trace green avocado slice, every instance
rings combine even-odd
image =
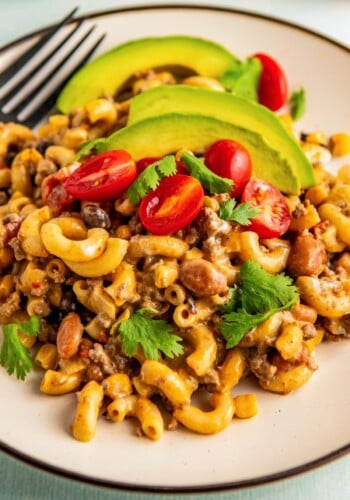
[[[300,183],[287,161],[283,159],[279,152],[271,148],[260,134],[221,120],[203,115],[186,113],[167,113],[139,121],[116,132],[106,139],[95,143],[99,152],[117,149],[125,149],[131,154],[135,161],[147,157],[161,157],[176,152],[181,149],[186,149],[201,154],[212,144],[219,139],[228,138],[238,141],[246,147],[253,159],[253,176],[261,178],[273,184],[283,192],[296,194],[300,192]]]
[[[209,90],[182,85],[165,86],[164,85],[142,93],[132,99],[128,120],[129,125],[146,118],[172,112],[189,113],[197,113],[220,119],[256,133],[260,135],[270,147],[280,152],[281,156],[289,163],[291,169],[299,180],[302,188],[313,186],[315,182],[313,167],[294,138],[286,129],[275,114],[262,105],[228,93]],[[265,169],[271,168],[266,164]],[[251,160],[256,161],[254,155]]]
[[[103,54],[77,71],[64,87],[57,99],[56,106],[62,113],[68,113],[74,108],[81,106],[93,99],[103,96],[114,96],[121,88],[129,78],[139,71],[164,66],[179,66],[190,69],[195,73],[208,77],[219,78],[228,68],[237,63],[237,58],[219,44],[205,39],[188,36],[166,36],[137,39],[123,44]]]

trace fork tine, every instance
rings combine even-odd
[[[22,109],[23,111],[37,95],[46,87],[48,83],[53,77],[57,75],[57,71],[65,64],[84,42],[90,35],[96,26],[92,26],[80,39],[70,50],[52,69],[35,88],[31,89],[30,93],[26,96],[19,102],[16,105],[12,110],[11,108],[11,113],[18,114]]]
[[[68,22],[74,15],[79,8],[76,7],[59,23],[51,28],[46,35],[41,38],[31,47],[25,52],[15,61],[2,72],[0,74],[0,87],[12,76],[20,69],[56,34],[58,30]]]
[[[54,91],[44,102],[40,103],[39,107],[34,111],[30,115],[25,121],[28,127],[33,127],[52,109],[61,90],[69,79],[81,66],[85,64],[104,39],[106,35],[104,34],[100,36],[100,37],[91,48],[79,62],[74,67],[66,76],[64,80],[58,85]],[[66,57],[52,72],[54,74],[58,69],[64,65],[67,60],[68,60],[78,47],[75,47]],[[81,41],[79,45],[87,38],[94,28],[94,25]],[[33,96],[28,100],[30,101]],[[41,90],[39,89],[37,93]]]
[[[0,104],[4,105],[10,101],[24,86],[37,72],[50,62],[50,60],[69,40],[77,31],[80,27],[84,20],[80,20],[71,32],[67,35],[65,39],[59,42],[46,57],[44,61],[40,60],[32,69],[29,74],[24,75],[18,83],[13,87],[9,89],[7,93],[0,98]]]

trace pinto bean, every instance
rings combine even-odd
[[[195,295],[199,297],[209,296],[225,292],[227,288],[227,281],[225,275],[220,271],[211,263],[204,259],[191,259],[183,262],[180,267],[180,279],[184,286],[190,290]]]
[[[79,316],[77,313],[71,312],[65,316],[60,324],[57,335],[57,349],[58,353],[61,358],[68,359],[75,355],[78,351],[79,346],[82,336],[84,328]]]
[[[326,251],[322,242],[316,239],[310,234],[301,234],[296,239],[291,248],[287,263],[287,269],[292,276],[318,276],[324,268],[327,258]]]

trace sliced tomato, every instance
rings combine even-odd
[[[153,157],[146,157],[141,159],[136,162],[137,173],[138,175],[144,171],[148,166],[159,160],[159,158]]]
[[[278,63],[269,55],[262,53],[257,53],[252,57],[258,58],[262,65],[262,70],[258,90],[258,96],[259,102],[271,110],[276,111],[282,107],[286,103],[288,95],[288,88],[287,79],[284,71]]]
[[[204,196],[204,191],[202,186],[198,180],[190,176],[181,174],[175,175],[162,179],[157,188],[146,195],[146,196],[141,202],[139,209],[139,213],[140,219],[145,228],[152,233],[158,235],[165,235],[174,233],[186,226],[194,220],[202,208]]]
[[[57,214],[72,204],[76,199],[66,191],[63,184],[72,173],[80,167],[79,163],[72,163],[72,164],[62,168],[56,172],[47,176],[43,181],[41,185],[41,195],[44,203],[48,205],[53,214]]]
[[[233,188],[231,194],[232,197],[236,197],[240,195],[251,176],[252,172],[252,163],[249,153],[244,146],[235,141],[228,139],[223,139],[214,143],[208,150],[205,155],[205,163],[208,168],[221,177],[230,179],[234,181]]]
[[[252,219],[250,224],[246,229],[256,232],[262,238],[272,238],[282,236],[288,229],[290,224],[291,216],[288,206],[284,197],[280,191],[272,185],[263,180],[254,178],[249,181],[244,190],[241,197],[241,202],[249,202],[260,210],[256,218]]]
[[[123,150],[115,150],[99,154],[89,159],[68,177],[64,183],[64,187],[69,194],[81,200],[94,201],[98,202],[111,200],[117,198],[123,194],[136,177],[137,174],[136,165],[129,153]]]

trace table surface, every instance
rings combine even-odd
[[[262,13],[303,25],[328,36],[350,47],[350,0],[253,0],[189,1],[145,0],[141,1],[129,0],[82,0],[79,12],[81,14],[136,5],[182,4],[181,3],[222,6]],[[119,492],[115,490],[97,487],[66,479],[39,470],[5,454],[0,452],[0,499],[44,500],[55,499],[73,500],[80,498],[87,500],[104,500],[113,499],[138,500],[150,498],[150,494]],[[225,500],[247,500],[312,499],[325,500],[350,498],[350,456],[346,456],[329,464],[307,473],[263,486],[207,495],[186,495],[187,500],[198,498]],[[60,0],[56,2],[49,0],[0,0],[2,14],[0,22],[0,47],[43,26],[53,23],[71,9],[73,0]],[[152,498],[166,499],[181,498],[185,495],[157,495],[152,494]]]

